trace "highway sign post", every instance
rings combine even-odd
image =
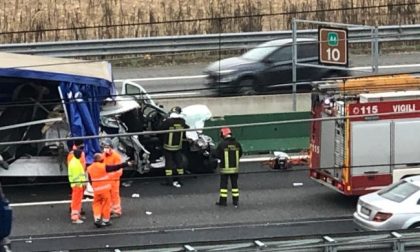
[[[319,60],[320,64],[329,65],[345,66],[346,68],[348,65],[348,46],[347,29],[342,28],[320,27],[318,30],[318,36]]]
[[[348,32],[354,30],[348,28],[366,29],[370,30],[370,36],[372,60],[372,72],[377,74],[378,70],[379,47],[378,28],[372,26],[327,22],[319,21],[303,20],[292,18],[292,39],[293,43],[292,48],[292,82],[293,104],[293,111],[296,111],[297,107],[297,95],[297,67],[302,66],[341,71],[344,70],[349,70],[348,49]],[[298,44],[297,40],[298,30],[298,23],[316,25],[318,26],[318,62],[314,64],[309,64],[303,61],[298,61]],[[353,40],[352,43],[357,43],[352,35]]]

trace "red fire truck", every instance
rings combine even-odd
[[[312,116],[310,146],[310,177],[316,181],[346,195],[361,195],[381,188],[405,177],[420,174],[420,75],[410,74],[400,74],[400,75],[357,78],[323,83],[314,87],[312,98]]]

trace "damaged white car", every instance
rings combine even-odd
[[[150,171],[150,169],[163,168],[164,164],[163,152],[161,139],[158,134],[152,132],[158,130],[160,124],[168,115],[167,111],[163,108],[157,105],[145,90],[139,85],[129,81],[123,82],[123,94],[128,94],[129,96],[120,97],[114,100],[108,100],[109,104],[104,106],[101,118],[101,128],[104,134],[111,134],[140,132],[140,134],[127,137],[113,137],[114,145],[129,158],[137,161],[137,169],[141,174]],[[217,166],[217,160],[213,158],[210,154],[214,149],[215,145],[212,139],[208,136],[202,133],[205,120],[211,119],[212,114],[206,105],[192,105],[182,109],[182,115],[191,129],[197,130],[186,132],[186,140],[183,144],[182,154],[186,171],[192,173],[206,173],[213,172]],[[142,134],[143,131],[148,134]]]

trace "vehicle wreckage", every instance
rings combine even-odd
[[[108,62],[94,62],[79,60],[6,53],[0,53],[0,82],[1,88],[0,99],[0,177],[18,177],[63,176],[67,175],[66,156],[72,145],[72,141],[48,141],[19,144],[6,144],[4,143],[38,140],[58,139],[72,137],[98,136],[105,137],[110,134],[118,134],[118,137],[113,137],[114,147],[118,149],[126,159],[136,160],[135,170],[142,174],[156,168],[163,168],[164,162],[159,135],[153,133],[167,114],[163,107],[157,105],[142,87],[137,84],[128,81],[123,84],[123,96],[118,95],[113,81],[111,66]],[[186,172],[197,173],[214,171],[218,162],[209,155],[214,147],[213,140],[199,131],[186,131],[187,140],[183,144]],[[183,109],[183,115],[191,129],[203,128],[205,120],[212,116],[205,105],[193,105]],[[94,153],[101,151],[99,138],[84,139],[87,164],[92,162]],[[147,131],[152,134],[140,134]]]

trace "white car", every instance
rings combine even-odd
[[[420,227],[420,175],[406,178],[379,191],[368,194],[360,197],[358,201],[357,208],[353,215],[355,223],[364,229],[376,231],[383,230],[394,230]]]

